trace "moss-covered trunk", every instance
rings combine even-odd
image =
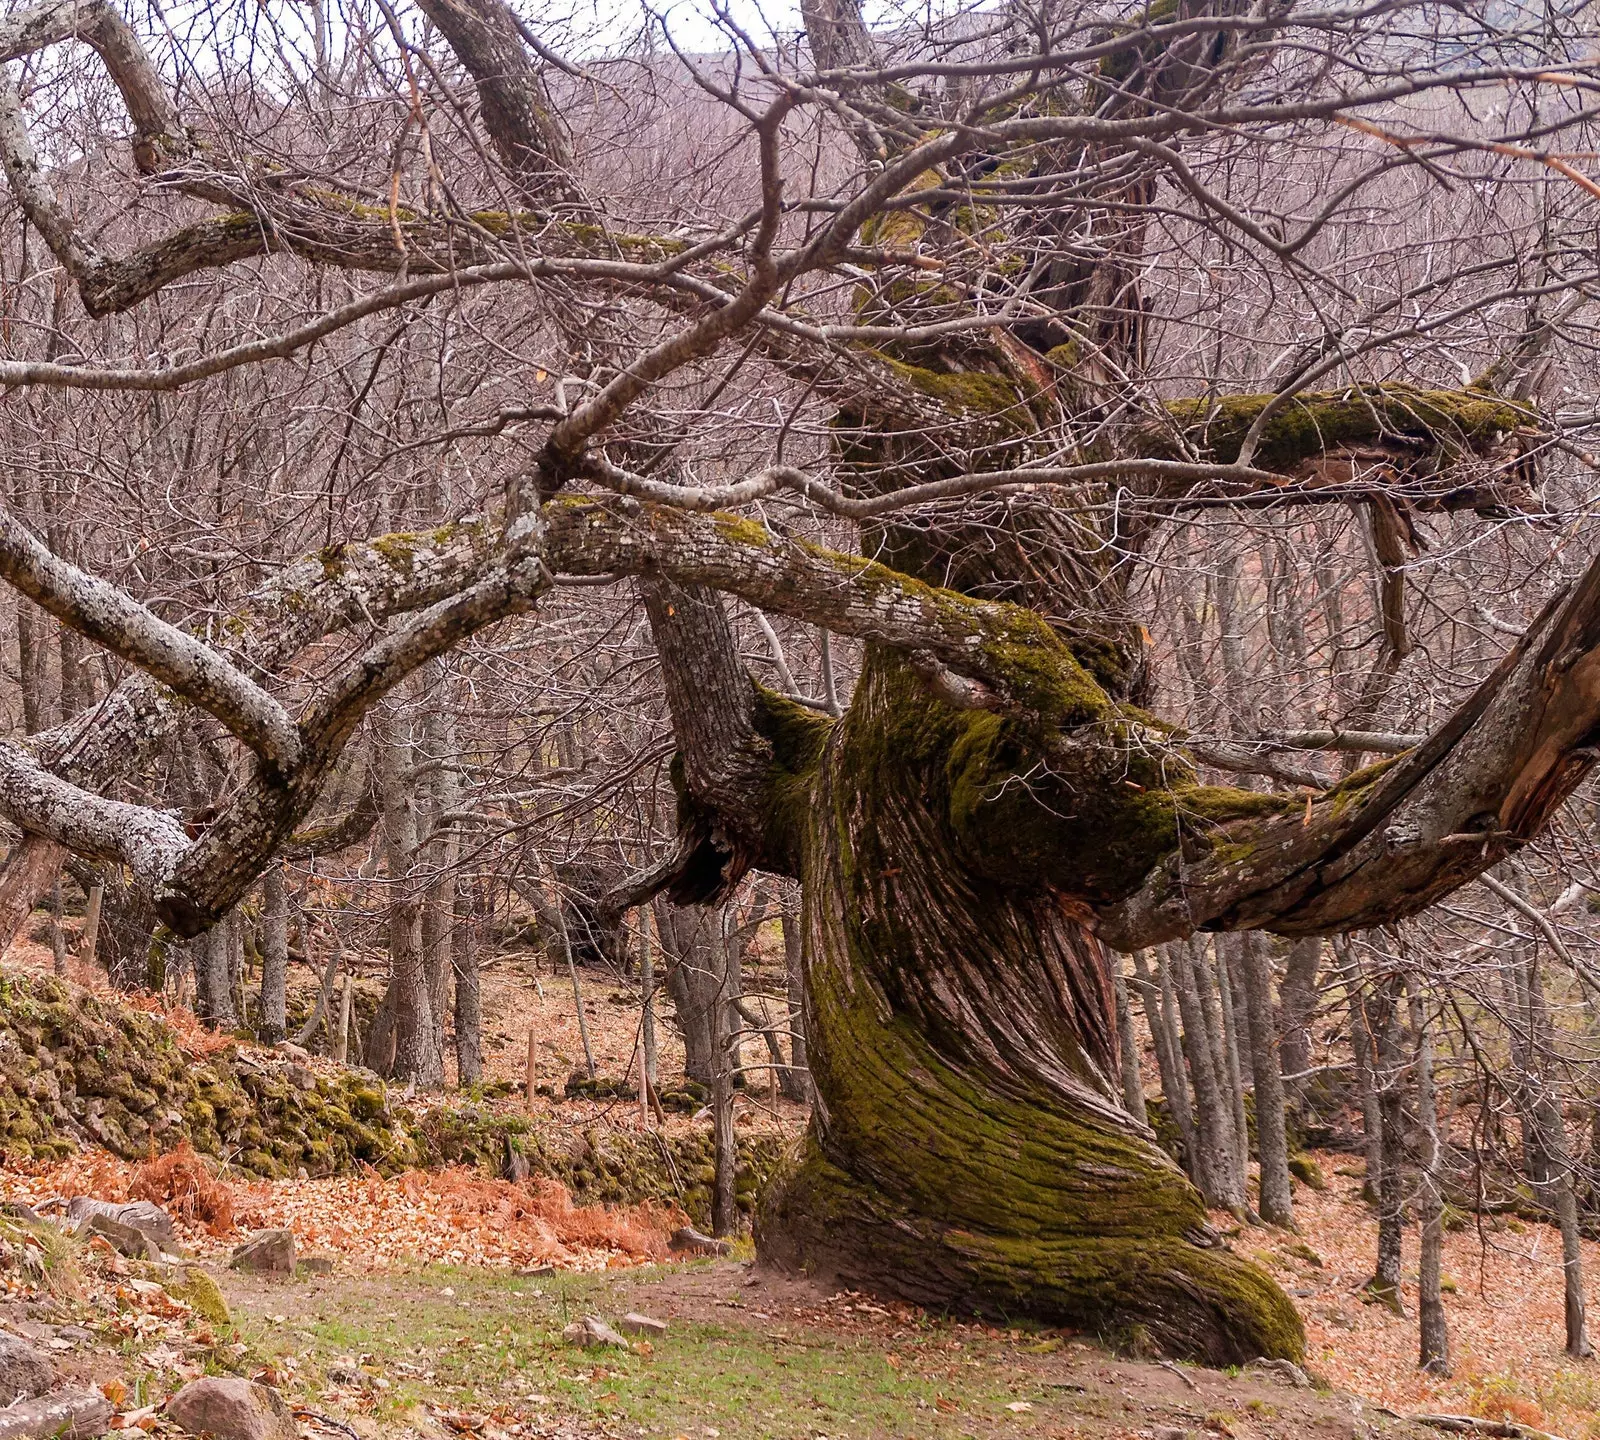
[[[882,653],[872,656],[848,716],[834,729],[818,771],[804,856],[805,934],[812,1009],[810,1042],[818,1109],[800,1166],[772,1193],[759,1220],[758,1241],[765,1256],[934,1307],[1074,1325],[1118,1341],[1221,1363],[1301,1353],[1302,1327],[1289,1299],[1260,1271],[1227,1250],[1209,1228],[1198,1192],[1116,1099],[1117,1037],[1107,959],[1072,902],[1028,880],[1011,887],[952,817],[951,795],[964,717],[932,701],[904,661]]]

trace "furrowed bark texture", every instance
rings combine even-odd
[[[1200,1196],[1121,1103],[1110,967],[1081,907],[1052,892],[1011,886],[984,870],[1004,870],[1009,856],[963,825],[951,774],[968,718],[928,699],[908,662],[881,652],[870,657],[849,714],[836,726],[793,713],[775,747],[781,761],[822,749],[814,797],[796,797],[793,823],[804,832],[804,894],[816,1119],[803,1160],[762,1213],[757,1240],[768,1257],[831,1271],[850,1282],[931,1305],[1076,1324],[1128,1342],[1222,1363],[1263,1355],[1299,1355],[1302,1326],[1287,1298],[1262,1273],[1227,1250],[1207,1226]]]

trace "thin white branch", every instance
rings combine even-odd
[[[139,667],[213,715],[249,747],[282,770],[292,768],[302,751],[298,727],[277,700],[202,642],[166,622],[120,590],[59,558],[8,512],[0,508],[0,576],[73,629]]]

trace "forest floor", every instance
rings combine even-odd
[[[515,1187],[458,1171],[231,1184],[238,1227],[288,1225],[306,1250],[332,1257],[335,1273],[274,1282],[225,1270],[230,1236],[187,1227],[184,1239],[221,1283],[236,1313],[237,1337],[210,1337],[194,1320],[81,1258],[88,1300],[71,1302],[64,1334],[81,1324],[118,1348],[99,1368],[126,1378],[130,1406],[208,1368],[262,1368],[313,1411],[340,1422],[313,1435],[464,1434],[762,1440],[972,1436],[1043,1440],[1180,1434],[1267,1437],[1425,1433],[1384,1413],[1450,1412],[1537,1426],[1576,1440],[1600,1440],[1600,1362],[1576,1363],[1562,1355],[1560,1244],[1554,1229],[1513,1219],[1468,1221],[1446,1237],[1447,1307],[1455,1358],[1453,1377],[1435,1380],[1415,1370],[1415,1251],[1408,1235],[1406,1318],[1363,1300],[1376,1238],[1357,1156],[1320,1154],[1326,1190],[1295,1186],[1299,1234],[1240,1226],[1214,1216],[1236,1249],[1263,1262],[1292,1294],[1308,1326],[1307,1369],[1324,1389],[1298,1390],[1272,1377],[1233,1375],[1115,1359],[1083,1336],[970,1326],[765,1274],[738,1260],[687,1265],[665,1261],[666,1215],[575,1210],[556,1186]],[[562,1081],[583,1056],[571,981],[514,951],[485,972],[487,1078],[522,1081],[531,1030],[541,1081]],[[615,982],[583,973],[583,1009],[599,1073],[619,1077],[637,1062],[638,999]],[[133,1167],[90,1153],[47,1171],[0,1172],[0,1197],[37,1201],[56,1193],[125,1197]],[[612,1321],[632,1308],[670,1322],[667,1334],[624,1353],[579,1351],[560,1338],[563,1325],[590,1312]],[[536,1122],[561,1127],[640,1127],[637,1105],[537,1097]],[[739,1125],[798,1133],[804,1112],[758,1087],[739,1096]],[[0,1296],[0,1326],[11,1324],[11,1304],[63,1306],[10,1275]],[[48,969],[45,948],[23,944],[6,956],[7,968]],[[682,1069],[681,1046],[662,1023],[662,1074]],[[198,1047],[216,1041],[179,1011],[170,1017]],[[1600,1286],[1600,1245],[1585,1244],[1585,1275]],[[671,1114],[673,1129],[707,1122]],[[521,1089],[496,1103],[521,1108]]]

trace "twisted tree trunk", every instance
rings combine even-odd
[[[1287,1298],[1262,1273],[1226,1249],[1207,1225],[1201,1198],[1121,1103],[1110,969],[1084,910],[1059,894],[1013,888],[998,877],[1016,862],[1016,850],[961,817],[969,796],[949,764],[970,737],[956,712],[929,702],[915,673],[901,657],[870,655],[849,713],[830,734],[796,713],[785,717],[802,734],[779,738],[779,752],[823,744],[814,802],[791,817],[801,831],[816,1119],[804,1159],[766,1207],[757,1238],[765,1255],[834,1272],[851,1282],[920,1302],[997,1314],[1046,1316],[1219,1363],[1301,1352],[1301,1324]]]

